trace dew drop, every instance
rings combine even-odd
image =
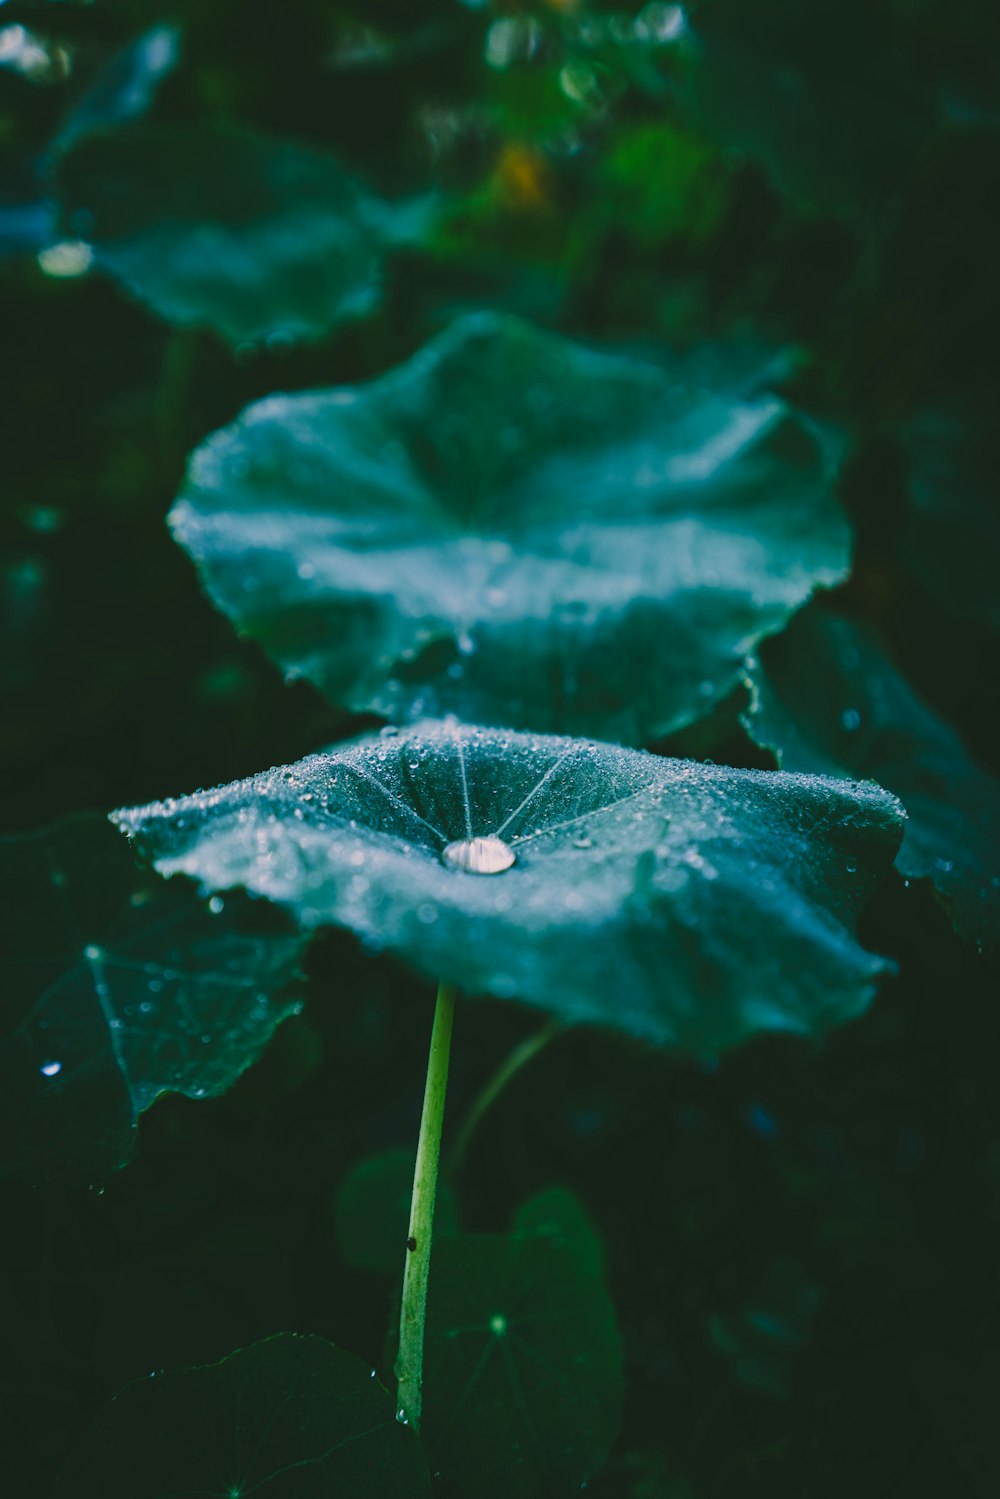
[[[208,902],[208,909],[214,915],[220,914],[224,908],[224,899],[220,896],[212,896]]]
[[[516,856],[512,848],[498,837],[491,836],[453,841],[447,845],[442,854],[443,861],[451,867],[470,874],[492,875],[504,872],[515,863]]]
[[[62,1062],[55,1060],[44,1062],[40,1068],[40,1072],[47,1077],[52,1077],[57,1075],[62,1069]]]

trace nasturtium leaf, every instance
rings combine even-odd
[[[381,254],[368,199],[331,156],[284,140],[225,127],[170,125],[121,130],[85,139],[60,163],[59,177],[66,231],[91,243],[96,263],[167,320],[181,325],[212,328],[237,346],[264,341],[313,339],[371,310],[379,296]]]
[[[894,858],[902,814],[895,799],[875,785],[693,764],[587,741],[458,727],[444,721],[345,746],[222,788],[113,814],[163,875],[188,874],[216,893],[240,886],[290,907],[304,926],[338,925],[469,992],[521,999],[570,1021],[598,1023],[702,1052],[719,1050],[763,1029],[816,1034],[863,1011],[886,964],[857,945],[853,919]],[[496,839],[514,855],[509,868],[487,875]]]
[[[459,320],[402,367],[363,387],[273,396],[253,405],[195,452],[170,520],[176,538],[193,555],[211,599],[293,677],[306,677],[337,702],[397,719],[454,713],[463,719],[645,742],[700,717],[737,682],[742,660],[759,639],[781,628],[817,587],[843,579],[849,565],[850,535],[813,437],[781,400],[742,377],[705,383],[684,366],[672,369],[592,351],[505,315],[475,314]]]
[[[334,1204],[334,1224],[338,1248],[345,1262],[353,1268],[400,1275],[404,1265],[416,1151],[415,1147],[389,1150],[357,1163],[345,1176],[337,1188]],[[439,1180],[435,1208],[435,1234],[452,1234],[458,1232],[458,1216],[456,1199],[446,1180]]]
[[[303,942],[271,913],[242,900],[211,903],[220,909],[206,910],[186,881],[171,887],[136,869],[128,848],[104,817],[95,815],[69,819],[39,832],[0,840],[0,878],[9,933],[0,969],[0,1111],[2,1115],[0,1173],[24,1177],[73,1176],[91,1180],[124,1164],[134,1150],[138,1116],[164,1091],[199,1097],[222,1094],[258,1056],[280,1021],[300,1007],[292,987]]]
[[[849,620],[812,609],[804,613],[780,640],[773,642],[749,671],[754,700],[743,721],[758,743],[773,750],[784,767],[796,771],[877,778],[900,797],[909,816],[896,862],[904,877],[930,879],[958,931],[968,939],[993,945],[1000,940],[1000,785],[973,763],[955,731],[925,705],[871,637]]]
[[[580,1200],[572,1191],[563,1187],[549,1187],[521,1205],[515,1215],[513,1229],[516,1235],[540,1235],[571,1248],[582,1257],[595,1274],[603,1273],[605,1264],[604,1245],[600,1234]]]
[[[246,1499],[257,1494],[273,1499],[420,1499],[429,1494],[429,1476],[417,1438],[396,1420],[393,1401],[365,1363],[319,1337],[282,1333],[236,1352],[216,1364],[148,1376],[127,1386],[118,1394],[68,1460],[56,1482],[55,1499],[100,1495],[104,1499]]]
[[[440,1239],[434,1246],[428,1303],[421,1431],[432,1467],[456,1482],[464,1494],[484,1499],[526,1499],[575,1489],[603,1465],[617,1432],[623,1392],[622,1353],[611,1300],[600,1273],[571,1247],[543,1234],[517,1236],[462,1236]]]

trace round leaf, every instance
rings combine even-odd
[[[453,727],[446,723],[420,726],[407,734],[349,745],[220,789],[114,814],[163,874],[190,874],[213,892],[241,886],[292,908],[303,925],[339,924],[467,991],[519,998],[570,1021],[603,1023],[662,1042],[713,1052],[763,1029],[816,1033],[863,1010],[886,963],[861,949],[853,936],[853,918],[890,863],[898,844],[902,815],[894,798],[873,785],[700,765],[578,740]],[[502,839],[515,859],[502,873],[481,873],[446,856],[451,846],[478,838]]]
[[[705,385],[691,375],[585,349],[510,318],[489,314],[463,318],[400,369],[362,388],[268,397],[198,449],[170,519],[175,535],[196,561],[209,594],[241,631],[257,639],[291,677],[306,677],[337,702],[397,719],[430,714],[643,742],[696,720],[735,684],[747,650],[782,625],[819,585],[832,585],[848,572],[850,537],[812,438],[775,396],[747,393],[747,381]]]
[[[185,881],[168,888],[137,871],[126,846],[103,816],[69,819],[37,834],[0,840],[0,867],[9,934],[0,974],[0,1095],[3,1099],[3,1174],[37,1177],[67,1174],[93,1178],[123,1165],[134,1149],[137,1118],[161,1092],[172,1091],[195,1097],[223,1094],[258,1056],[280,1021],[300,1007],[288,987],[296,973],[303,940],[228,902],[216,914],[205,910]]]
[[[56,1483],[54,1499],[76,1499],[89,1493],[106,1499],[154,1499],[198,1495],[200,1499],[241,1499],[260,1493],[271,1499],[321,1499],[342,1494],[358,1499],[415,1499],[430,1493],[426,1466],[416,1438],[396,1421],[393,1402],[365,1364],[321,1338],[284,1333],[242,1349],[217,1363],[138,1380],[121,1391],[67,1462]]]
[[[604,1247],[600,1233],[579,1198],[567,1188],[557,1186],[545,1189],[518,1207],[514,1222],[514,1233],[524,1236],[539,1235],[568,1246],[584,1259],[595,1274],[603,1273],[605,1260]]]
[[[573,1248],[540,1234],[521,1237],[470,1236],[439,1240],[434,1246],[427,1316],[422,1433],[432,1467],[455,1479],[464,1493],[485,1499],[521,1499],[576,1487],[603,1465],[617,1432],[623,1389],[621,1346],[608,1293],[599,1274]]]
[[[97,264],[172,323],[212,328],[236,345],[270,339],[291,340],[317,338],[343,322],[369,312],[379,296],[380,255],[361,192],[330,156],[274,138],[220,127],[158,125],[87,138],[67,155],[59,170],[67,231],[92,243]]]
[[[905,877],[930,879],[959,932],[969,939],[992,945],[1000,941],[1000,786],[973,763],[956,733],[921,701],[871,638],[849,620],[808,610],[750,671],[754,700],[744,722],[760,745],[773,749],[783,765],[797,771],[876,776],[900,796],[909,817],[896,863]]]

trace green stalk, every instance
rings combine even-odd
[[[539,1031],[522,1042],[507,1056],[487,1082],[469,1110],[454,1139],[446,1166],[449,1176],[455,1175],[463,1163],[473,1136],[485,1115],[490,1111],[513,1077],[534,1059],[561,1031],[562,1027],[554,1021],[550,1021]]]
[[[401,1306],[399,1346],[396,1362],[398,1419],[419,1430],[421,1415],[424,1336],[434,1213],[455,1001],[455,989],[441,982],[436,1001],[414,1175]]]

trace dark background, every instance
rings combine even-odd
[[[692,346],[734,334],[800,351],[790,394],[847,441],[843,496],[859,534],[854,578],[837,603],[874,627],[922,697],[957,726],[984,767],[996,769],[996,634],[983,612],[928,585],[911,549],[912,425],[947,410],[970,493],[985,494],[968,565],[980,569],[996,531],[993,415],[1000,312],[998,12],[979,2],[709,0],[689,12],[704,48],[696,64],[669,41],[645,46],[651,28],[671,32],[673,7],[638,7],[317,0],[10,4],[0,26],[26,26],[49,63],[0,69],[0,326],[3,330],[2,553],[4,618],[2,827],[8,831],[219,782],[295,758],[358,727],[302,685],[291,687],[200,598],[192,568],[162,524],[191,446],[260,393],[357,380],[401,360],[460,308],[503,304],[572,334],[633,347]],[[575,1187],[606,1237],[630,1380],[622,1434],[592,1493],[643,1499],[932,1493],[980,1498],[1000,1490],[996,1413],[1000,1382],[1000,1136],[995,969],[957,941],[929,893],[892,879],[869,910],[862,938],[901,965],[868,1017],[822,1046],[761,1041],[737,1055],[696,1065],[586,1032],[563,1037],[516,1080],[478,1136],[460,1179],[463,1215],[470,1228],[504,1228],[516,1203],[550,1181]],[[319,1332],[379,1362],[390,1287],[341,1263],[330,1226],[333,1189],[352,1160],[415,1137],[431,995],[393,965],[332,936],[312,951],[308,1006],[224,1101],[163,1100],[143,1121],[138,1161],[90,1190],[4,1187],[0,1257],[8,1492],[43,1496],[67,1450],[112,1391],[148,1370],[207,1361],[279,1328]],[[182,61],[157,95],[159,119],[231,119],[326,146],[382,193],[443,192],[448,204],[429,246],[394,258],[380,311],[308,348],[232,352],[210,334],[173,331],[98,275],[62,280],[43,274],[23,226],[49,214],[48,142],[89,81],[143,28],[166,19],[182,26]],[[459,1018],[451,1111],[456,1119],[504,1051],[532,1028],[517,1007],[466,1005]],[[733,763],[760,763],[759,754],[731,727],[710,752]]]

